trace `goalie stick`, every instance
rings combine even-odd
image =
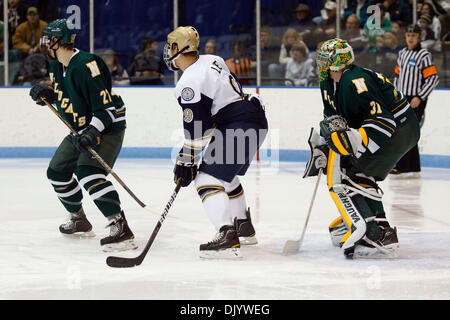
[[[300,248],[304,238],[307,226],[310,216],[314,202],[318,187],[322,173],[323,169],[321,167],[319,170],[317,179],[308,211],[306,220],[302,231],[301,236],[298,240],[290,240],[286,241],[283,251],[284,254],[292,254],[300,252]]]
[[[136,257],[132,258],[121,257],[111,256],[107,257],[106,262],[108,266],[116,268],[128,268],[140,265],[143,261],[155,239],[167,215],[169,210],[173,203],[181,187],[181,179],[179,179],[176,186],[174,191],[171,196],[162,214],[151,235],[144,249],[141,254]]]
[[[159,214],[156,210],[149,207],[138,198],[128,187],[112,169],[98,154],[95,150],[88,146],[86,149],[90,152],[95,159],[101,164],[106,171],[114,177],[117,181],[129,194],[141,207],[145,209],[154,214]],[[73,135],[78,136],[78,133],[56,109],[44,98],[42,100],[50,109],[69,129]]]

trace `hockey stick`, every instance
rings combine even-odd
[[[112,175],[117,181],[129,194],[140,206],[150,212],[156,214],[160,214],[156,210],[149,207],[138,198],[128,187],[112,169],[98,154],[95,150],[88,146],[86,149],[91,153],[94,158],[98,161],[107,172],[107,173]],[[74,129],[64,117],[43,97],[42,100],[51,110],[69,129],[74,136],[79,136],[78,132]]]
[[[141,254],[136,257],[131,258],[112,256],[107,257],[106,262],[108,266],[116,268],[128,268],[140,265],[143,261],[155,239],[175,199],[181,187],[181,179],[179,179],[176,186],[174,191],[171,196],[163,212],[152,233],[144,249]]]
[[[318,177],[316,183],[313,194],[308,211],[307,216],[302,232],[300,239],[296,240],[288,240],[285,244],[283,251],[284,254],[289,254],[298,253],[299,251],[304,238],[307,226],[310,216],[315,198],[320,180],[322,173],[323,169],[321,168],[320,168],[318,173]]]

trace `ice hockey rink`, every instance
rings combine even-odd
[[[66,218],[66,213],[56,197],[45,175],[49,159],[24,159],[0,159],[0,191],[2,206],[0,229],[0,299],[105,299],[224,300],[381,299],[450,299],[450,218],[446,199],[450,190],[450,170],[424,167],[421,179],[399,180],[387,179],[379,185],[385,192],[384,203],[390,223],[397,226],[400,245],[399,258],[390,260],[346,260],[339,248],[332,247],[328,234],[328,225],[338,214],[328,193],[324,177],[320,184],[303,244],[298,254],[287,256],[281,253],[286,240],[299,238],[305,221],[316,178],[301,179],[304,162],[254,163],[246,176],[241,179],[252,214],[259,242],[256,246],[242,247],[243,259],[238,261],[202,260],[198,257],[198,245],[212,239],[215,231],[209,221],[193,186],[181,189],[155,241],[142,265],[128,269],[114,269],[107,266],[105,260],[108,255],[100,250],[99,240],[108,233],[106,221],[85,193],[85,210],[94,227],[97,237],[88,239],[73,239],[62,237],[57,228]],[[149,206],[161,212],[174,189],[171,159],[119,159],[114,170],[136,194]],[[136,251],[114,255],[135,256],[140,253],[160,217],[143,209],[113,180],[120,194],[124,209],[139,246]]]

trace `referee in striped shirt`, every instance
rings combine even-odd
[[[419,121],[422,125],[425,108],[427,103],[427,98],[439,82],[439,77],[435,66],[433,63],[431,54],[427,49],[421,48],[420,41],[422,29],[417,25],[413,24],[408,26],[405,36],[407,47],[403,48],[399,53],[395,70],[396,76],[394,80],[395,89],[405,94]],[[405,177],[419,177],[421,169],[418,146],[417,145],[407,152],[390,173]]]

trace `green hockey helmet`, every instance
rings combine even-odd
[[[354,61],[354,55],[352,47],[344,40],[338,38],[334,38],[326,41],[321,45],[317,53],[317,65],[320,81],[325,80],[328,76],[328,70],[337,71],[344,70],[350,66]]]
[[[49,44],[52,38],[56,38],[58,39],[57,43],[62,44],[73,44],[75,40],[77,30],[74,25],[66,19],[58,19],[51,22],[45,27],[43,35],[41,39],[41,45],[45,45]]]

